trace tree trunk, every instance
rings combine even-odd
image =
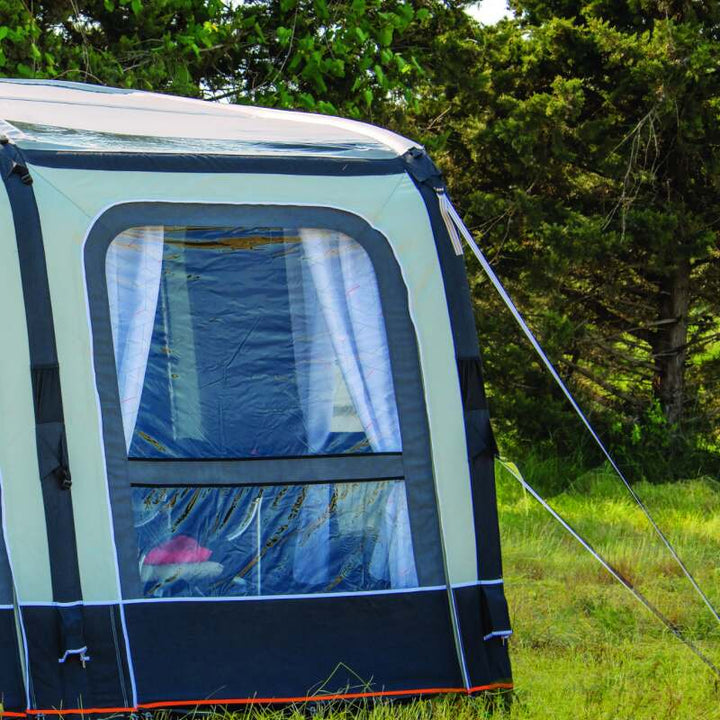
[[[683,260],[674,270],[660,280],[658,310],[658,324],[652,342],[654,356],[655,372],[653,383],[655,394],[661,404],[666,420],[670,426],[676,426],[682,421],[684,400],[685,366],[687,351],[689,302],[690,298],[690,261]]]

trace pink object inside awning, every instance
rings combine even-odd
[[[213,551],[203,547],[193,538],[183,535],[177,535],[168,541],[152,549],[146,556],[144,561],[145,565],[159,565],[206,562],[211,556]]]

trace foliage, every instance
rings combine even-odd
[[[421,107],[408,131],[421,135],[441,163],[469,226],[474,230],[567,381],[633,472],[653,479],[720,470],[718,381],[720,268],[718,193],[720,186],[720,6],[683,3],[550,0],[514,0],[518,19],[481,29],[466,21],[437,36],[428,52],[433,57]],[[508,334],[508,317],[474,263],[470,262],[473,290],[500,435],[516,453],[523,442],[551,455],[584,453],[590,463],[599,460],[581,438],[584,432],[547,375],[528,360],[531,352],[519,334]]]
[[[184,95],[343,114],[352,117],[374,117],[384,106],[413,103],[412,87],[422,73],[411,48],[401,41],[429,19],[428,8],[399,0],[251,0],[245,3],[210,0],[74,0],[68,3],[37,1],[31,6],[22,0],[0,0],[0,72],[6,76],[49,78],[98,83]]]
[[[669,0],[512,0],[518,18],[482,28],[464,12],[467,0],[76,0],[65,3],[0,0],[0,74],[93,82],[228,101],[329,112],[382,123],[423,141],[444,169],[458,205],[560,371],[633,477],[654,479],[720,472],[720,317],[719,193],[720,177],[720,4]],[[505,452],[567,458],[579,470],[602,459],[519,333],[513,335],[505,312],[473,259],[467,260],[498,433]]]

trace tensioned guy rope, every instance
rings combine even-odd
[[[457,232],[461,234],[480,263],[482,268],[545,366],[600,449],[614,471],[622,482],[674,559],[716,620],[720,624],[720,615],[681,558],[672,544],[663,532],[610,453],[541,346],[514,303],[444,191],[438,191],[438,199],[442,215],[445,222],[456,253],[461,254],[463,249],[457,241]],[[527,485],[528,490],[539,501],[589,550],[596,556],[615,577],[627,587],[657,616],[681,639],[689,646],[720,676],[720,671],[688,641],[682,637],[677,629],[642,596],[624,580],[585,542],[533,490]]]
[[[500,463],[505,470],[510,473],[535,500],[546,510],[619,582],[641,603],[672,632],[672,634],[684,644],[703,662],[716,674],[720,677],[720,670],[692,641],[685,637],[676,625],[670,620],[617,570],[555,510],[525,480],[515,465],[500,458]]]

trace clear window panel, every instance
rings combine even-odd
[[[314,228],[255,228],[146,226],[128,229],[113,240],[107,253],[106,276],[122,417],[128,454],[132,458],[235,458],[400,452],[401,445],[386,333],[373,265],[362,246],[344,233]]]
[[[392,481],[273,486],[201,487],[133,487],[133,506],[138,545],[139,572],[145,598],[265,596],[368,591],[409,588],[417,586],[404,482]]]

